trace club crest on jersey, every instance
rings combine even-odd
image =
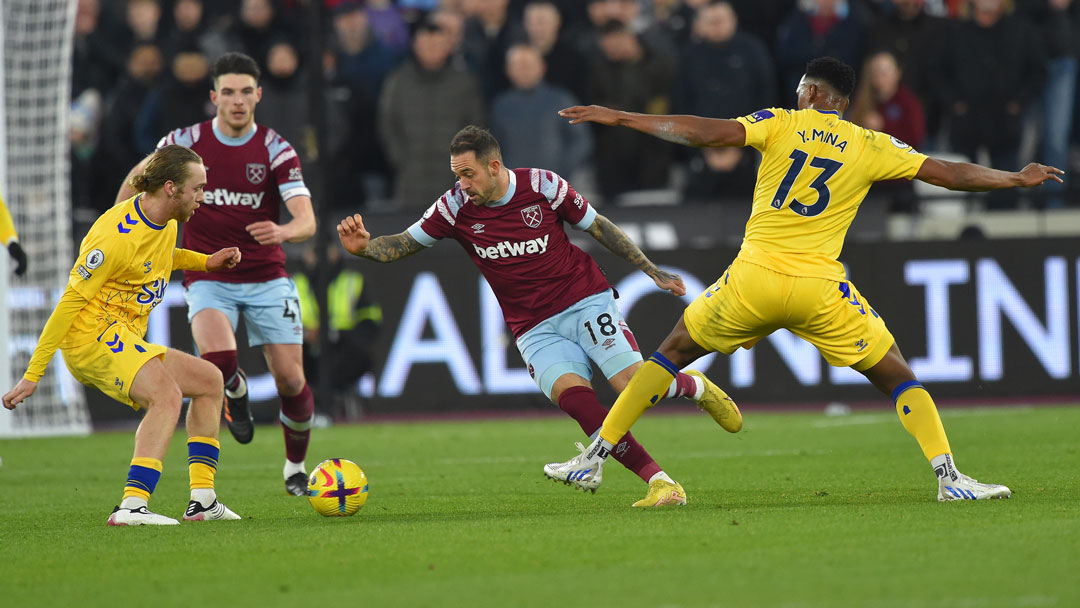
[[[531,228],[538,228],[541,224],[543,215],[540,205],[533,205],[521,210],[521,214],[525,224]]]
[[[257,185],[261,183],[265,180],[267,172],[267,167],[265,164],[255,163],[248,163],[246,166],[246,176],[252,184]]]

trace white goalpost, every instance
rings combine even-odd
[[[29,257],[29,269],[23,277],[13,277],[6,250],[0,253],[0,355],[6,363],[0,376],[5,393],[24,373],[38,336],[66,284],[75,251],[73,242],[68,132],[72,71],[73,36],[77,0],[0,0],[3,26],[0,30],[0,80],[3,84],[0,108],[0,193],[13,216],[20,243]],[[90,433],[90,423],[83,387],[70,376],[58,352],[32,397],[13,412],[0,410],[0,438]]]

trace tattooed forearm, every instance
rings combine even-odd
[[[394,235],[377,237],[370,240],[368,246],[356,254],[362,257],[384,263],[396,261],[422,250],[424,247],[409,234],[404,232]]]
[[[616,225],[604,216],[598,214],[592,225],[586,231],[606,248],[615,254],[624,259],[648,275],[655,277],[658,272],[662,272],[651,262],[634,242]]]

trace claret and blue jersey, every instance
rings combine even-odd
[[[501,305],[504,317],[516,338],[546,319],[587,297],[608,289],[608,282],[594,260],[582,250],[571,244],[563,226],[564,221],[581,230],[589,229],[596,216],[596,210],[559,175],[542,169],[510,169],[510,184],[505,196],[489,205],[475,205],[457,184],[436,201],[407,232],[422,245],[430,247],[442,238],[451,238],[459,242],[487,280]]]

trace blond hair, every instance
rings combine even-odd
[[[189,176],[188,163],[194,163],[203,164],[202,158],[189,148],[178,145],[167,145],[156,151],[146,163],[143,172],[133,177],[130,184],[134,191],[152,193],[158,191],[167,181],[171,181],[181,186]]]

